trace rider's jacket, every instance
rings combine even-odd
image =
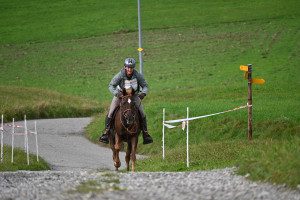
[[[125,69],[122,69],[119,73],[115,75],[109,84],[109,89],[111,93],[115,96],[117,95],[119,91],[122,91],[122,89],[127,87],[131,87],[136,91],[134,92],[139,92],[147,94],[148,90],[148,85],[143,76],[143,75],[138,72],[134,69],[133,74],[130,78],[126,76],[126,74]]]

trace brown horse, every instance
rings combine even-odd
[[[140,133],[141,129],[140,125],[139,112],[137,107],[135,106],[134,97],[131,93],[127,94],[125,90],[123,93],[124,95],[121,100],[119,109],[116,112],[114,122],[109,136],[110,146],[113,152],[113,157],[114,165],[117,172],[121,164],[119,157],[119,152],[124,141],[128,144],[125,158],[127,166],[127,171],[129,171],[129,163],[131,159],[132,171],[133,173],[135,170],[136,153],[138,141],[138,137]]]

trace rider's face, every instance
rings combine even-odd
[[[128,76],[132,76],[133,72],[134,69],[130,67],[125,67],[126,75]]]

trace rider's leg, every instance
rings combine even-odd
[[[143,144],[148,144],[153,142],[153,140],[151,136],[149,134],[147,128],[147,123],[146,116],[144,117],[142,117],[141,122],[142,120],[142,124],[143,140]]]
[[[114,111],[119,104],[119,99],[116,97],[115,96],[112,100],[110,107],[110,109],[107,116],[106,115],[105,124],[105,129],[103,134],[102,135],[99,139],[99,141],[105,143],[109,143],[109,140],[108,135],[111,124],[112,119],[112,115]]]
[[[137,108],[138,107],[140,114],[141,118],[140,122],[141,121],[143,136],[143,144],[148,144],[153,142],[153,140],[151,136],[149,134],[147,128],[147,124],[146,115],[145,115],[143,107],[141,103],[141,101],[138,97],[135,100]]]
[[[102,135],[100,136],[99,141],[107,144],[108,143],[109,143],[108,133],[110,128],[111,118],[108,117],[108,114],[105,119],[105,129]]]

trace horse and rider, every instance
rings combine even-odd
[[[140,117],[139,117],[141,125],[141,129],[143,134],[143,144],[148,144],[153,142],[152,138],[149,134],[147,129],[147,125],[146,116],[141,102],[147,94],[148,90],[148,85],[142,74],[135,70],[136,61],[132,58],[126,58],[124,62],[124,66],[119,73],[114,76],[109,84],[109,90],[114,96],[111,103],[109,111],[106,117],[105,124],[105,131],[99,139],[99,141],[105,143],[109,143],[109,134],[112,124],[114,120],[113,119],[115,111],[119,106],[124,95],[124,90],[128,88],[132,88],[133,92],[132,99],[135,105],[139,112]]]

